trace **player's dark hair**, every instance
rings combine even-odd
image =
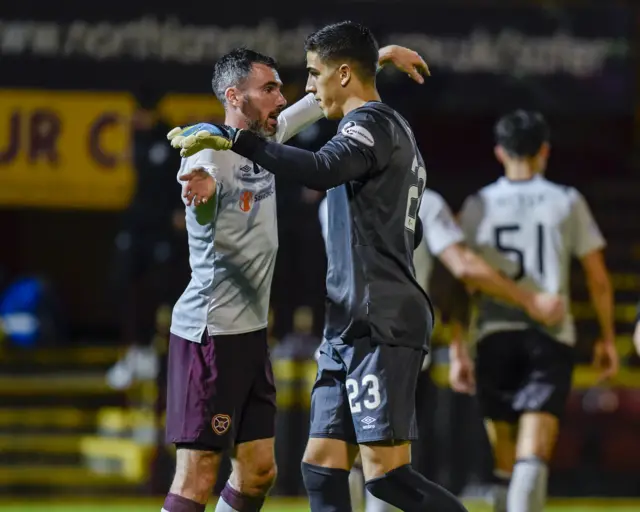
[[[496,123],[494,131],[496,143],[511,155],[517,157],[532,157],[537,154],[544,143],[549,141],[550,135],[549,127],[544,117],[538,112],[522,110],[518,110],[504,116]]]
[[[225,91],[230,87],[238,87],[247,77],[251,72],[253,64],[263,64],[274,69],[277,69],[277,62],[272,58],[252,50],[242,47],[231,50],[220,58],[214,66],[212,81],[212,88],[214,93],[220,102],[224,105],[226,104]]]
[[[354,64],[363,78],[375,78],[378,62],[378,43],[369,29],[363,25],[349,21],[345,21],[326,26],[308,36],[305,42],[305,51],[317,53],[322,61],[348,61]]]

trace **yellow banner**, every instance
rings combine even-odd
[[[117,210],[124,208],[129,204],[136,184],[135,173],[130,161],[131,119],[135,106],[133,98],[128,93],[83,92],[29,90],[0,90],[0,205],[15,206]],[[158,108],[169,124],[178,125],[194,121],[221,120],[223,114],[221,106],[212,95],[168,95]]]

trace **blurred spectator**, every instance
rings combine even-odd
[[[47,280],[33,276],[26,276],[9,283],[4,283],[0,274],[0,344],[4,346],[12,345],[27,348],[49,344],[53,344],[65,336],[65,326],[59,306],[59,301],[51,285]]]
[[[137,188],[131,203],[121,219],[121,228],[116,237],[112,282],[119,317],[121,342],[129,346],[127,353],[108,373],[108,382],[115,388],[126,388],[136,379],[154,379],[159,371],[156,351],[151,343],[154,337],[156,312],[160,306],[171,307],[188,281],[188,259],[186,243],[184,209],[176,176],[180,163],[179,154],[171,149],[166,140],[166,133],[172,128],[160,118],[157,108],[163,94],[144,85],[137,93],[138,106],[132,118],[132,159],[137,178]]]
[[[319,345],[321,340],[313,333],[314,325],[313,310],[309,307],[304,306],[296,309],[293,315],[293,327],[292,331],[283,337],[273,350],[273,356],[277,359],[291,359],[301,361],[312,359],[316,350]]]

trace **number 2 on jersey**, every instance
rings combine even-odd
[[[522,279],[525,274],[525,250],[503,242],[503,235],[507,233],[512,233],[516,234],[521,232],[521,226],[514,224],[510,225],[495,226],[494,231],[494,246],[502,253],[506,255],[510,254],[514,256],[517,266],[515,274],[508,276],[515,281]],[[537,224],[535,242],[534,246],[527,249],[534,249],[536,253],[535,257],[538,271],[540,275],[544,275],[544,228],[542,224]]]
[[[409,188],[407,202],[405,222],[405,227],[410,231],[415,232],[416,219],[418,214],[419,204],[420,198],[424,190],[427,178],[426,169],[419,164],[417,157],[414,156],[411,170],[413,174],[417,175],[418,181],[417,185],[413,185]]]
[[[367,374],[362,379],[361,383],[362,387],[367,389],[367,396],[360,404],[360,402],[355,401],[359,392],[359,385],[357,380],[352,378],[347,379],[345,384],[347,388],[350,409],[352,413],[360,413],[362,409],[361,403],[370,410],[376,409],[381,403],[380,391],[378,378],[372,374]]]

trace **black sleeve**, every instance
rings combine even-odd
[[[387,165],[391,152],[391,131],[382,127],[385,123],[375,122],[371,114],[363,107],[352,112],[341,122],[339,132],[316,153],[268,141],[251,132],[243,130],[239,135],[232,148],[234,152],[249,159],[277,176],[295,181],[307,187],[318,190],[327,190],[352,180],[362,179]]]
[[[636,314],[635,324],[640,323],[640,300],[637,305]]]

